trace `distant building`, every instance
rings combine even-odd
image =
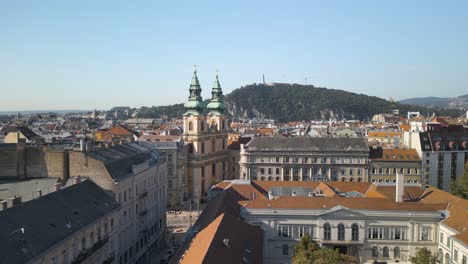
[[[228,161],[227,141],[228,139],[228,125],[224,115],[225,106],[221,87],[217,75],[212,91],[212,98],[206,107],[201,96],[201,89],[197,75],[195,70],[190,86],[190,94],[189,99],[185,106],[187,110],[183,117],[184,125],[183,141],[188,145],[188,156],[187,169],[188,187],[189,195],[198,199],[202,199],[208,195],[208,191],[212,185],[221,181],[227,177]],[[203,114],[205,110],[209,111],[207,115]]]
[[[239,166],[240,158],[240,152],[241,144],[246,144],[253,138],[249,137],[239,137],[228,145],[229,159],[228,177],[226,178],[229,180],[235,179],[239,179],[240,173],[240,164]]]
[[[294,137],[290,138],[284,137],[258,137],[252,139],[246,146],[241,145],[240,160],[240,179],[270,181],[318,181],[322,180],[329,181],[366,181],[368,177],[369,148],[364,138],[332,138]]]
[[[187,150],[185,145],[183,141],[168,141],[158,141],[153,143],[159,151],[167,155],[167,202],[168,206],[173,207],[183,206],[188,199],[187,172]]]
[[[118,254],[119,235],[119,205],[107,192],[90,180],[85,180],[71,186],[17,205],[0,212],[0,263],[16,264],[29,263],[37,264],[44,263],[115,263],[115,258]]]
[[[28,144],[36,144],[43,143],[44,140],[38,135],[32,131],[32,130],[25,126],[7,126],[1,131],[4,135],[4,143],[19,143],[19,141],[23,140]]]
[[[416,149],[422,160],[423,176],[423,183],[428,184],[447,191],[449,190],[450,182],[462,176],[464,172],[464,167],[468,160],[468,129],[460,125],[443,125],[439,123],[428,123],[426,132],[412,131],[405,132],[404,137],[404,143],[406,147]]]
[[[374,146],[378,146],[384,148],[390,149],[395,148],[401,148],[403,143],[403,132],[399,131],[369,131],[368,134],[368,141],[369,145]]]
[[[421,158],[415,149],[392,149],[370,148],[370,167],[369,180],[370,182],[389,183],[396,182],[397,174],[402,174],[406,183],[421,183],[421,173],[422,175]]]

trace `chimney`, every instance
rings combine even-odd
[[[85,152],[86,150],[86,143],[84,139],[80,139],[80,151]]]
[[[398,202],[403,202],[404,190],[404,174],[398,173],[396,175],[396,185],[395,200],[398,204]]]
[[[228,249],[229,247],[229,241],[230,243],[229,239],[223,239],[223,243]]]
[[[16,206],[20,204],[22,200],[21,196],[17,195],[15,195],[12,199],[12,206]]]
[[[1,206],[1,208],[4,210],[8,208],[8,200],[2,200],[1,202],[0,200]]]
[[[81,178],[79,174],[78,177],[77,175],[74,179],[74,184],[77,184],[81,182]]]
[[[54,184],[55,188],[55,191],[59,191],[61,188],[61,184],[62,183],[58,182]]]
[[[41,197],[42,195],[42,189],[37,189],[38,195],[38,197]]]

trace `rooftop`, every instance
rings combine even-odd
[[[363,138],[325,138],[303,137],[255,137],[246,145],[253,150],[281,150],[304,151],[369,151],[366,140]]]
[[[48,249],[85,227],[119,207],[118,203],[100,187],[90,180],[87,180],[77,184],[5,210],[0,212],[0,263],[7,263],[11,264],[20,263],[26,263],[33,260]]]

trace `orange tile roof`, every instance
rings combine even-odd
[[[374,161],[421,161],[421,159],[419,155],[415,149],[382,149],[382,153],[378,155],[374,155],[374,153],[371,149],[371,159]]]
[[[374,137],[380,138],[395,137],[395,136],[402,137],[403,135],[401,131],[369,131],[368,136],[369,138]]]
[[[407,124],[401,124],[399,125],[401,130],[404,131],[410,131],[411,126]]]
[[[362,197],[345,198],[337,196],[332,198],[326,197],[304,197],[282,196],[273,200],[256,200],[248,202],[245,206],[247,208],[257,209],[266,208],[289,209],[301,209],[318,210],[326,208],[329,209],[339,205],[352,209],[363,210],[392,210],[415,211],[431,211],[442,210],[446,208],[446,204],[422,204],[414,202],[402,202],[398,203],[393,200],[389,199]]]

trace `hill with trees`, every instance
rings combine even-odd
[[[389,101],[378,97],[338,90],[316,87],[312,85],[306,85],[278,83],[276,84],[254,84],[241,87],[226,95],[225,99],[229,115],[235,119],[248,118],[270,118],[282,122],[302,120],[315,120],[319,119],[326,120],[330,118],[345,119],[351,120],[352,119],[364,120],[371,117],[375,114],[384,113],[390,113],[393,109],[397,109],[403,114],[409,111],[418,111],[425,115],[430,115],[434,112],[439,115],[457,116],[461,114],[458,110],[431,108],[431,109],[421,106],[407,105]],[[148,108],[142,108],[139,115],[141,117],[157,117],[164,115],[171,117],[180,117],[185,111],[182,103],[170,106],[160,106]]]

